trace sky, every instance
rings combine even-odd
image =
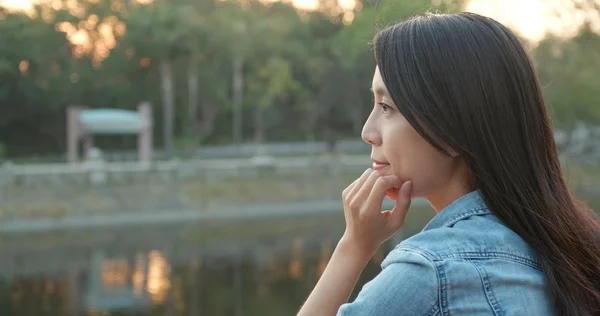
[[[573,0],[470,0],[467,6],[466,11],[477,13],[491,17],[508,26],[530,41],[537,42],[544,38],[549,33],[566,37],[574,36],[585,17],[582,12],[573,11]],[[292,0],[295,6],[302,9],[308,9],[315,8],[319,0]],[[341,6],[349,10],[355,8],[355,0],[338,0]],[[596,16],[596,30],[600,31],[600,19]],[[557,12],[561,13],[561,18],[557,18]],[[432,2],[438,2],[441,0],[432,0]]]
[[[548,1],[540,0],[503,0],[499,1],[479,0],[472,0],[468,5],[466,9],[468,11],[482,14],[499,20],[501,23],[509,25],[520,33],[525,37],[531,40],[538,40],[543,37],[548,27],[549,21],[553,18],[549,16],[549,8]]]
[[[542,39],[549,31],[562,36],[568,37],[575,34],[580,23],[584,18],[581,12],[575,12],[569,8],[572,6],[572,0],[471,0],[467,6],[466,11],[478,13],[491,17],[510,27],[523,36],[531,41],[536,42]],[[12,8],[20,8],[25,9],[30,7],[32,0],[0,0],[0,5]],[[316,7],[318,0],[290,0],[294,5],[300,9],[309,10]],[[344,8],[348,10],[352,10],[356,4],[354,0],[338,0],[339,4]],[[556,12],[560,12],[565,15],[560,20],[556,16]],[[600,31],[600,19],[597,18],[596,29]],[[266,0],[269,1],[278,1],[276,0]]]
[[[303,9],[309,9],[307,10],[314,9],[317,5],[319,0],[292,0],[292,3],[297,7]],[[342,8],[350,10],[354,8],[356,4],[355,0],[338,0],[338,3]]]
[[[474,12],[484,15],[489,16],[510,27],[529,40],[536,42],[542,39],[548,32],[563,37],[570,37],[576,35],[579,28],[586,17],[586,13],[573,9],[573,0],[471,0],[467,6],[466,11]],[[600,30],[600,22],[598,18],[597,11],[589,10],[596,14],[592,19],[596,22],[593,26],[596,31]],[[560,11],[561,17],[556,16]]]

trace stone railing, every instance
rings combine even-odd
[[[134,182],[142,180],[151,180],[158,179],[162,181],[174,179],[178,168],[178,161],[171,161],[148,164],[143,164],[135,162],[107,163],[100,161],[90,161],[79,164],[53,164],[19,165],[5,163],[0,170],[0,183],[5,186],[12,186],[29,188],[34,187],[57,186],[72,186],[77,187],[84,186],[103,185],[115,183],[123,183]]]
[[[145,182],[168,183],[174,181],[198,177],[214,180],[233,177],[257,177],[288,174],[303,174],[318,173],[339,174],[345,170],[368,167],[370,163],[368,155],[329,155],[294,157],[255,156],[248,158],[222,159],[203,159],[156,161],[151,163],[131,162],[109,162],[102,159],[101,155],[92,156],[82,163],[28,164],[27,165],[4,163],[0,168],[0,186],[28,188],[36,187],[41,188],[49,186],[58,187],[78,187],[99,186]]]

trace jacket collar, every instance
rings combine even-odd
[[[442,227],[446,226],[446,227],[454,225],[457,222],[468,217],[476,215],[483,215],[492,214],[485,203],[479,190],[475,190],[457,199],[448,205],[431,220],[425,227],[423,231]]]

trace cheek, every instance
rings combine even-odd
[[[392,168],[392,172],[403,181],[413,181],[413,196],[423,196],[434,187],[440,178],[443,177],[448,167],[448,159],[444,156],[418,135],[415,131],[403,133],[398,132],[395,137],[389,137],[385,152]],[[388,198],[397,197],[397,192],[388,192]]]
[[[424,147],[421,141],[421,137],[410,126],[402,122],[383,135],[383,140],[385,156],[391,165],[393,173],[403,181],[413,180],[418,171],[422,168],[423,158],[427,158],[423,151]]]

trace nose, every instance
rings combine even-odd
[[[377,146],[381,145],[382,141],[381,135],[377,128],[374,117],[372,112],[371,114],[365,123],[362,130],[361,135],[362,139],[367,143],[373,146]]]

